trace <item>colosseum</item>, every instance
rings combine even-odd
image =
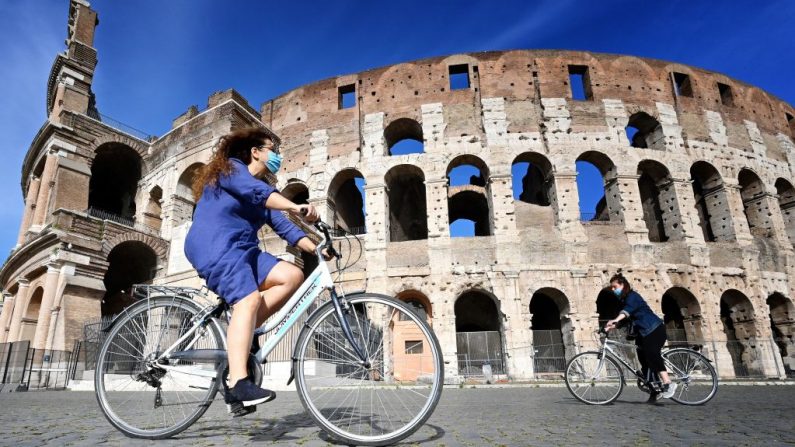
[[[450,381],[481,374],[486,363],[498,379],[525,380],[558,374],[565,358],[592,344],[594,329],[618,311],[604,289],[610,275],[621,269],[665,321],[670,341],[701,344],[722,377],[786,377],[795,371],[795,187],[795,108],[763,90],[721,74],[672,62],[630,56],[573,51],[523,50],[459,54],[409,62],[327,79],[289,91],[254,108],[234,89],[211,94],[205,108],[193,106],[174,120],[170,131],[156,138],[140,135],[98,113],[91,86],[98,55],[93,43],[98,14],[83,0],[71,0],[66,51],[55,56],[47,87],[47,119],[33,139],[22,165],[21,186],[25,207],[17,244],[0,273],[4,301],[0,318],[0,343],[27,341],[37,350],[69,350],[85,336],[84,325],[118,313],[131,302],[130,285],[140,283],[201,287],[202,283],[182,254],[194,204],[189,187],[195,172],[208,161],[218,137],[241,126],[265,126],[282,136],[285,161],[277,186],[293,201],[314,204],[328,222],[358,235],[364,243],[360,261],[341,275],[342,288],[391,294],[408,301],[428,318],[441,342]],[[259,233],[264,248],[307,269],[313,265],[265,228]],[[602,199],[590,211],[581,205],[587,195]],[[591,187],[581,181],[586,168],[597,174]]]

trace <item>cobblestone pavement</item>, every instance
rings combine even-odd
[[[723,385],[713,400],[704,407],[687,407],[668,401],[653,405],[644,403],[644,395],[628,386],[618,403],[604,407],[586,406],[575,401],[564,388],[514,387],[510,388],[446,389],[438,408],[426,426],[408,440],[407,445],[448,446],[537,445],[742,445],[766,446],[795,444],[795,386],[733,386]],[[28,392],[0,394],[0,444],[18,447],[45,445],[153,445],[150,441],[129,440],[111,427],[100,413],[93,392]],[[281,392],[276,401],[260,407],[258,412],[245,418],[232,420],[227,416],[222,402],[216,402],[200,420],[176,438],[156,443],[164,445],[214,446],[219,445],[334,445],[304,413],[295,392]]]

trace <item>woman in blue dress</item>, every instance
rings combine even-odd
[[[279,153],[279,139],[272,132],[258,128],[248,128],[235,131],[221,138],[210,161],[199,173],[193,184],[193,193],[197,201],[192,224],[185,242],[186,256],[210,290],[223,297],[233,310],[227,333],[229,378],[226,400],[235,415],[242,415],[254,411],[254,405],[272,400],[276,393],[257,387],[247,376],[246,366],[255,328],[280,309],[303,281],[302,271],[296,266],[259,249],[258,231],[265,223],[290,244],[306,252],[314,252],[316,246],[301,229],[285,217],[283,210],[312,222],[318,220],[318,213],[312,205],[296,205],[264,180],[267,175],[278,172],[282,159]]]

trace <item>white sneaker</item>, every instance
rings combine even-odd
[[[677,388],[677,384],[674,382],[670,382],[672,383],[666,384],[664,386],[663,391],[661,395],[662,398],[670,398],[674,395]]]

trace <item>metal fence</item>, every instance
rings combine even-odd
[[[3,388],[10,387],[14,390],[57,389],[65,389],[70,379],[74,378],[75,351],[32,349],[29,341],[16,342],[0,344],[0,382]]]
[[[460,332],[456,333],[458,360],[458,370],[460,375],[466,377],[478,377],[484,375],[484,365],[490,365],[492,374],[505,374],[504,355],[503,356],[501,334],[497,331],[483,331],[481,332]]]
[[[567,363],[566,352],[560,330],[533,330],[533,350],[534,356],[533,360],[534,366],[534,372],[537,377],[541,375],[551,374],[555,375],[564,371]]]

